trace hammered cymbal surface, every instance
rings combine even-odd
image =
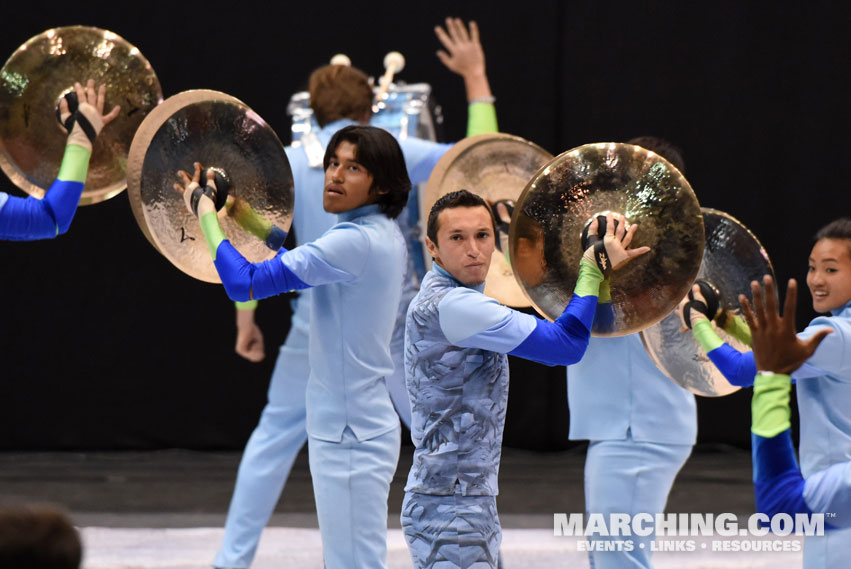
[[[538,312],[552,321],[561,314],[573,294],[583,253],[580,236],[585,226],[596,215],[609,211],[625,215],[627,223],[639,226],[631,247],[649,246],[652,250],[612,273],[608,280],[611,292],[611,304],[601,303],[591,332],[596,336],[621,336],[639,331],[659,321],[672,311],[694,281],[703,251],[704,229],[698,201],[688,182],[676,168],[660,156],[639,146],[620,143],[596,143],[584,145],[562,153],[537,172],[519,198],[511,223],[510,251],[517,280]]]
[[[128,169],[128,194],[137,223],[151,243],[180,270],[197,279],[214,283],[221,282],[204,239],[198,219],[187,210],[181,194],[174,189],[178,169],[192,173],[194,162],[224,170],[231,182],[228,200],[239,200],[263,219],[288,232],[291,224],[294,198],[292,172],[282,144],[270,126],[244,103],[227,94],[209,90],[194,90],[180,93],[166,100],[150,114],[139,128],[130,150]],[[259,238],[245,230],[224,208],[218,212],[219,222],[226,237],[250,262],[260,262],[276,255]]]
[[[57,120],[55,111],[60,98],[72,89],[75,81],[85,84],[88,79],[93,79],[97,85],[106,85],[105,113],[115,105],[121,105],[120,115],[106,126],[96,139],[80,204],[85,205],[97,203],[115,196],[126,188],[126,163],[130,145],[137,128],[152,109],[162,101],[161,85],[150,64],[137,48],[113,32],[87,26],[72,26],[51,29],[31,38],[14,52],[0,71],[0,166],[13,183],[30,195],[42,197],[56,177],[63,157],[67,134]]]
[[[491,204],[504,200],[516,201],[532,176],[545,164],[552,159],[552,155],[539,146],[520,137],[503,133],[490,133],[467,138],[455,144],[437,163],[428,181],[422,210],[426,218],[434,203],[445,194],[462,189],[468,190],[482,197]],[[527,307],[531,304],[517,284],[508,256],[503,252],[507,250],[508,235],[496,235],[503,240],[503,250],[494,250],[486,280],[485,293],[505,305],[515,307]]]
[[[724,212],[708,208],[702,208],[706,235],[706,244],[697,278],[710,283],[722,294],[718,305],[732,317],[741,315],[738,295],[743,294],[752,301],[750,283],[754,280],[761,281],[765,274],[775,275],[767,253],[754,234],[735,218]],[[698,395],[713,397],[728,395],[741,388],[729,383],[711,361],[690,330],[681,333],[682,320],[677,312],[667,316],[660,322],[642,331],[642,340],[652,359],[665,374],[680,386]],[[750,347],[713,324],[721,339],[740,352],[750,351]]]

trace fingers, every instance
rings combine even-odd
[[[215,177],[215,172],[211,167],[207,172],[206,181],[206,185],[216,190]]]
[[[617,214],[614,218],[616,221],[614,231],[615,236],[618,240],[622,241],[626,232],[626,222],[625,217],[621,214]]]
[[[606,225],[605,236],[614,236],[614,215],[610,212],[606,214]]]
[[[751,287],[753,302],[753,315],[758,327],[761,329],[765,328],[766,324],[766,313],[763,298],[763,289],[757,281],[751,281]]]
[[[629,249],[625,251],[628,258],[632,259],[645,254],[649,252],[651,248],[647,246],[642,247],[633,249]]]
[[[623,247],[628,248],[631,243],[636,232],[637,232],[638,227],[637,223],[630,226],[622,240]]]
[[[435,53],[443,65],[451,69],[451,59],[449,55],[445,51],[439,50]]]
[[[88,79],[86,86],[86,99],[83,99],[94,107],[97,101],[97,96],[95,88],[95,83],[93,79]],[[79,102],[83,102],[82,100]]]
[[[786,295],[784,305],[783,315],[781,320],[783,325],[788,331],[795,332],[795,316],[797,300],[797,282],[793,279],[789,279],[787,284]]]
[[[830,328],[826,328],[818,331],[810,338],[803,343],[807,360],[814,353],[821,342],[825,339],[827,335],[834,331]]]
[[[64,96],[59,99],[60,115],[63,121],[64,121],[70,113],[70,109],[69,108],[68,103]]]
[[[774,322],[780,320],[780,317],[777,305],[777,299],[773,280],[769,275],[765,275],[763,279],[764,284],[765,320]]]
[[[192,179],[192,181],[200,184],[200,180],[202,167],[200,163],[201,162],[195,162],[194,165],[194,173]]]
[[[480,36],[478,27],[476,21],[470,21],[469,25],[470,33],[470,37],[471,41],[477,44],[480,44]]]
[[[446,18],[446,25],[454,42],[469,42],[469,36],[466,27],[460,18]]]
[[[103,111],[105,103],[106,84],[102,84],[98,89],[94,105],[100,115],[103,115]]]
[[[441,43],[447,50],[451,52],[454,45],[453,41],[442,27],[436,25],[435,29],[435,33],[438,39]]]
[[[74,89],[77,96],[78,103],[82,103],[87,101],[86,96],[86,92],[83,86],[78,82],[74,82]]]
[[[742,309],[742,314],[746,321],[749,327],[752,332],[757,329],[757,323],[749,302],[747,298],[744,294],[740,294],[738,298],[740,305]]]
[[[588,227],[588,236],[595,236],[598,234],[599,224],[597,217],[595,216]]]
[[[178,177],[180,178],[184,185],[187,185],[193,181],[189,174],[186,171],[180,170],[177,173]]]
[[[117,118],[120,112],[121,106],[114,106],[110,113],[102,117],[103,122],[104,126],[116,118]]]

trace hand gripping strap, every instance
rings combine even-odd
[[[57,106],[56,113],[57,119],[70,134],[75,122],[79,125],[93,145],[97,135],[97,133],[91,123],[79,109],[79,105],[77,96],[75,92],[71,91],[64,96],[68,104],[70,115],[63,123],[61,116],[61,110]]]
[[[202,196],[206,196],[210,198],[215,205],[217,195],[215,190],[210,186],[208,185],[203,188],[197,187],[193,192],[190,199],[190,204],[193,212],[196,217],[198,216],[198,205]]]

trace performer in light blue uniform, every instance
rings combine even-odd
[[[427,247],[435,262],[410,306],[407,317],[405,358],[407,382],[413,410],[412,438],[416,447],[401,516],[402,525],[416,568],[497,568],[501,531],[496,508],[497,480],[508,392],[508,354],[552,365],[566,365],[580,360],[587,345],[597,303],[597,291],[604,277],[590,248],[580,265],[575,293],[562,315],[553,323],[510,309],[483,294],[484,283],[495,244],[496,225],[485,200],[463,189],[438,199],[429,214]],[[610,216],[604,250],[615,267],[650,249],[626,250],[638,226],[625,233],[622,222],[616,235]],[[598,229],[593,221],[592,234]]]
[[[31,196],[24,198],[10,196],[4,192],[0,192],[0,239],[17,241],[55,238],[69,229],[83,190],[94,140],[101,129],[118,115],[120,107],[115,107],[104,116],[105,86],[95,89],[94,80],[89,80],[85,88],[79,82],[74,85],[74,97],[60,99],[59,120],[69,133],[62,162],[57,177],[42,200]]]
[[[693,395],[680,387],[663,374],[649,356],[637,333],[616,338],[592,337],[583,359],[567,368],[567,386],[570,417],[570,440],[589,440],[584,473],[586,515],[602,514],[607,521],[610,514],[662,513],[675,478],[691,452],[697,433],[696,403]],[[630,536],[635,546],[631,551],[588,551],[591,569],[651,568],[651,537]],[[664,140],[648,137],[630,140],[663,156],[683,170],[681,157]],[[606,282],[600,289],[600,311],[611,300]],[[610,538],[602,536],[589,536],[589,541],[604,541]]]
[[[832,514],[824,520],[832,528],[822,536],[805,537],[804,564],[805,569],[843,567],[851,556],[851,219],[840,219],[824,227],[816,236],[817,240],[810,256],[807,283],[812,294],[814,310],[831,314],[815,318],[796,338],[803,343],[822,336],[825,330],[831,331],[801,365],[787,370],[765,369],[757,377],[757,361],[752,351],[742,354],[720,340],[706,316],[695,310],[691,310],[695,336],[730,382],[739,385],[754,385],[752,441],[754,460],[754,479],[758,511],[766,513],[819,513]],[[790,436],[789,405],[790,382],[784,377],[789,371],[796,382],[800,424],[800,447],[801,467],[798,471]],[[698,292],[694,299],[706,302]],[[787,295],[794,297],[791,287]]]
[[[263,530],[276,505],[297,454],[307,439],[304,395],[310,371],[308,362],[310,289],[305,289],[292,301],[293,313],[287,339],[280,349],[268,392],[268,402],[245,448],[227,518],[223,543],[214,560],[214,566],[221,568],[248,568],[253,560]],[[313,242],[338,221],[337,217],[322,208],[324,175],[321,165],[312,165],[318,155],[320,162],[330,138],[343,127],[368,121],[371,111],[373,93],[365,74],[351,67],[327,66],[314,71],[309,82],[311,106],[321,127],[313,140],[285,148],[293,173],[295,196],[293,223],[297,245]],[[469,103],[467,135],[497,131],[496,116],[484,65],[484,57],[475,23],[471,21],[469,35],[460,19],[448,19],[445,32],[441,27],[435,30],[449,53],[440,59],[448,68],[464,78]],[[404,336],[404,318],[408,303],[416,292],[411,275],[406,275],[391,344],[394,366],[385,383],[397,411],[406,425],[410,425],[410,408],[405,387],[402,360]],[[452,146],[408,137],[400,142],[412,184],[426,182],[437,160]],[[258,362],[264,355],[262,335],[254,320],[255,302],[237,305],[237,353]]]
[[[384,130],[365,126],[349,126],[335,133],[328,145],[324,160],[326,171],[323,203],[326,210],[339,215],[339,222],[315,241],[289,251],[282,249],[274,259],[252,265],[222,235],[214,207],[215,189],[211,174],[203,191],[199,186],[200,166],[197,162],[193,179],[181,172],[187,204],[200,218],[203,231],[226,292],[233,300],[244,301],[263,298],[291,290],[314,287],[310,302],[309,377],[306,393],[307,424],[310,464],[326,568],[386,567],[387,496],[398,458],[400,439],[399,421],[384,384],[384,377],[393,370],[389,346],[401,289],[407,247],[393,219],[403,210],[410,186],[401,149],[393,137]]]

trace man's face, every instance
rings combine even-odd
[[[325,172],[325,184],[323,198],[323,208],[330,213],[340,213],[352,210],[367,204],[375,203],[382,191],[370,193],[373,183],[373,175],[357,161],[357,146],[351,142],[343,141],[337,147],[332,154]]]
[[[426,244],[429,252],[436,262],[462,284],[468,286],[477,286],[484,282],[487,275],[495,245],[493,225],[490,213],[484,206],[446,208],[438,214],[437,244],[426,238]]]
[[[818,241],[813,248],[810,256],[807,277],[807,284],[812,295],[813,307],[816,312],[825,313],[843,306],[851,300],[851,252],[849,252],[850,240],[825,238]]]

